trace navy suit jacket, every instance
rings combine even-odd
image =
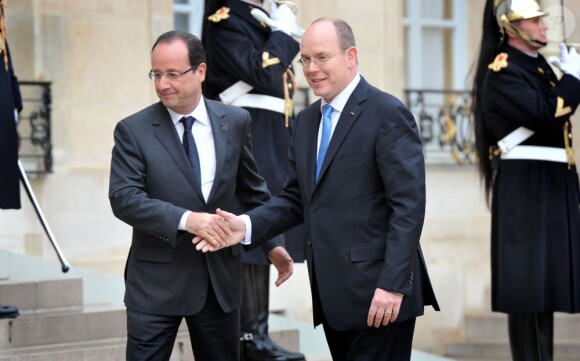
[[[132,242],[125,271],[126,290],[125,303],[128,308],[149,314],[182,316],[196,314],[205,304],[209,283],[213,286],[218,301],[225,313],[240,307],[241,298],[241,268],[240,245],[207,254],[196,251],[192,242],[193,234],[177,230],[181,218],[186,210],[214,213],[217,207],[232,211],[237,196],[246,211],[261,204],[271,198],[264,180],[258,173],[252,153],[251,121],[248,111],[205,99],[214,139],[216,158],[216,171],[212,189],[206,203],[170,116],[163,103],[156,103],[128,117],[117,124],[114,135],[115,141],[112,156],[109,196],[114,215],[133,227]]]
[[[422,146],[413,116],[399,100],[371,86],[362,78],[347,102],[335,129],[317,183],[315,177],[318,132],[321,116],[319,100],[298,114],[289,155],[289,178],[282,192],[273,197],[266,205],[248,212],[253,226],[252,247],[289,228],[303,222],[306,230],[306,257],[313,297],[318,294],[323,313],[314,307],[314,322],[316,326],[324,321],[337,330],[358,330],[366,328],[367,317],[373,295],[376,288],[402,293],[405,297],[397,321],[403,321],[423,314],[424,305],[433,305],[438,311],[438,305],[427,272],[419,244],[424,219],[425,203],[425,172]]]

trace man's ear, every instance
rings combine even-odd
[[[205,80],[207,66],[206,63],[200,63],[197,68],[196,71],[201,82]]]
[[[349,65],[356,66],[358,62],[358,51],[356,47],[352,46],[345,50],[345,51]]]

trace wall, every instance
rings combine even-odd
[[[30,178],[42,208],[63,251],[73,266],[84,266],[121,276],[130,240],[130,228],[113,217],[107,198],[109,164],[114,126],[119,120],[157,100],[151,83],[146,75],[149,70],[149,52],[155,37],[172,27],[172,0],[11,0],[7,9],[8,34],[15,68],[20,79],[53,81],[53,118],[54,173]],[[482,199],[477,177],[472,167],[429,167],[427,171],[427,214],[422,244],[432,279],[444,312],[435,313],[429,309],[417,324],[416,348],[441,350],[441,341],[462,337],[463,315],[487,312],[489,299],[489,214]],[[405,86],[402,24],[403,0],[322,0],[314,1],[298,0],[298,22],[304,27],[321,15],[342,17],[352,25],[358,43],[360,69],[363,76],[380,88],[401,97]],[[55,259],[54,254],[23,191],[23,210],[0,212],[0,247],[5,250],[36,255],[48,259]],[[272,307],[286,310],[294,316],[306,320],[311,316],[307,278],[303,265],[297,265],[297,273],[287,286],[272,291]],[[484,0],[468,0],[469,42],[464,55],[472,62],[478,49]],[[576,1],[566,1],[577,18],[580,13],[580,4]],[[576,29],[570,39],[580,43],[580,31]],[[299,84],[306,85],[299,70]],[[547,4],[559,1],[543,1]]]

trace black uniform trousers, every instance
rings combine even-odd
[[[553,360],[553,323],[554,325],[553,313],[536,313],[529,312],[525,313],[512,313],[508,314],[508,327],[512,360],[517,361],[549,361]]]

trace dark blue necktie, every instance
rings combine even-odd
[[[332,127],[332,121],[331,117],[333,112],[333,109],[331,105],[327,104],[323,106],[323,119],[322,132],[319,150],[316,165],[316,181],[318,179],[327,149],[330,142]]]
[[[180,121],[184,124],[183,145],[186,153],[189,159],[194,172],[194,174],[201,187],[201,170],[199,156],[195,141],[193,137],[192,131],[192,127],[195,120],[192,116],[185,116]]]

